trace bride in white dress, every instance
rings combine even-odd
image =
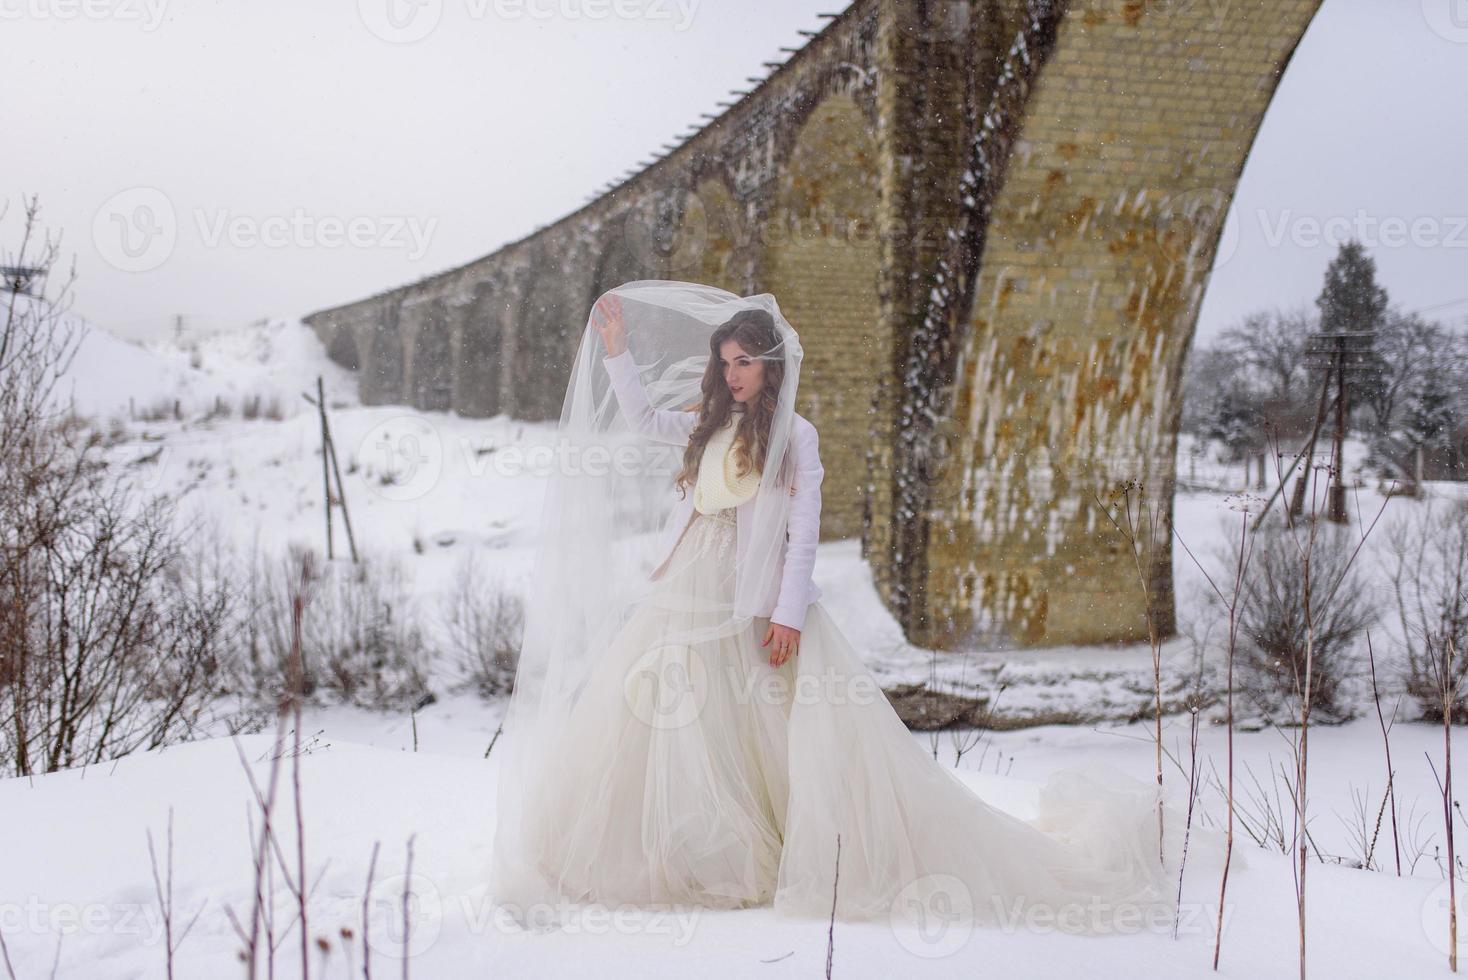
[[[1180,815],[1169,806],[1160,855],[1156,788],[1121,774],[1062,770],[1040,790],[1038,817],[1029,823],[989,805],[918,745],[827,610],[811,577],[818,535],[822,470],[815,427],[792,410],[802,348],[770,295],[743,298],[699,284],[644,281],[613,289],[596,302],[578,355],[559,431],[561,446],[582,451],[553,476],[516,690],[505,730],[511,746],[501,768],[493,875],[495,900],[525,923],[567,903],[726,908],[767,905],[787,915],[916,922],[1035,923],[1074,933],[1106,933],[1142,917],[1171,916],[1183,835]],[[589,459],[610,444],[668,447],[668,465],[594,468]]]

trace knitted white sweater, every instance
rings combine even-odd
[[[701,513],[710,514],[724,508],[735,507],[752,497],[759,488],[761,474],[756,468],[741,476],[737,476],[738,462],[733,446],[739,415],[734,413],[728,423],[713,434],[704,449],[693,494],[694,507]]]

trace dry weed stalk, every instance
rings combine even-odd
[[[1165,864],[1164,842],[1162,706],[1161,641],[1158,628],[1151,574],[1143,563],[1152,561],[1163,516],[1161,503],[1147,500],[1144,485],[1137,481],[1126,481],[1111,494],[1114,501],[1119,495],[1124,523],[1117,520],[1111,509],[1093,492],[1096,503],[1126,541],[1143,594],[1146,623],[1152,658],[1154,694],[1156,806],[1158,861]],[[1132,494],[1136,491],[1136,514],[1132,509]],[[1139,539],[1138,532],[1139,523],[1146,536]]]
[[[1226,655],[1226,788],[1227,818],[1225,837],[1225,856],[1220,877],[1218,919],[1216,926],[1212,969],[1217,970],[1219,965],[1226,894],[1234,841],[1235,790],[1234,783],[1234,734],[1235,730],[1234,699],[1235,688],[1234,673],[1239,623],[1239,608],[1253,547],[1253,537],[1249,529],[1249,516],[1254,500],[1246,495],[1239,499],[1237,509],[1240,513],[1240,537],[1231,592],[1226,596],[1174,527],[1175,536],[1227,610],[1228,620]]]
[[[1457,698],[1456,645],[1450,632],[1437,636],[1427,635],[1425,643],[1433,664],[1441,698],[1444,747],[1444,769],[1440,777],[1430,757],[1428,761],[1437,780],[1441,797],[1447,854],[1447,875],[1449,884],[1448,957],[1450,970],[1457,973],[1457,945],[1458,939],[1456,895],[1457,867],[1453,813],[1456,805],[1452,787],[1452,709]]]
[[[200,906],[175,942],[173,930],[174,904],[173,888],[174,884],[173,867],[174,842],[173,831],[173,806],[168,811],[166,870],[166,883],[160,880],[157,857],[151,831],[147,831],[147,838],[151,870],[164,928],[166,976],[171,980],[174,975],[174,955],[197,921],[207,904],[207,900]]]
[[[1402,874],[1401,846],[1394,786],[1394,769],[1391,758],[1389,732],[1395,721],[1400,701],[1394,706],[1390,724],[1385,718],[1382,711],[1379,686],[1376,674],[1374,652],[1369,631],[1367,636],[1368,660],[1374,705],[1383,741],[1387,778],[1386,788],[1383,798],[1383,808],[1389,808],[1392,828],[1392,839],[1397,876]],[[1368,865],[1375,848],[1375,833],[1366,854]],[[1382,815],[1378,812],[1377,827],[1378,832]]]

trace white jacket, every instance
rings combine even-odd
[[[821,504],[820,486],[825,473],[818,454],[818,433],[813,423],[796,412],[791,439],[796,475],[785,540],[777,564],[777,569],[757,613],[776,623],[801,630],[808,605],[823,596],[812,577],[818,539]],[[620,408],[634,429],[659,442],[686,446],[697,419],[696,412],[652,409],[629,350],[615,356],[603,358]],[[660,573],[694,514],[692,492],[677,500],[658,553],[665,555],[653,577]],[[758,494],[736,508],[736,562],[742,561]]]

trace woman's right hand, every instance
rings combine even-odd
[[[593,314],[593,324],[599,332],[607,352],[608,356],[616,356],[627,350],[625,327],[622,320],[620,297],[605,294],[595,304]]]

